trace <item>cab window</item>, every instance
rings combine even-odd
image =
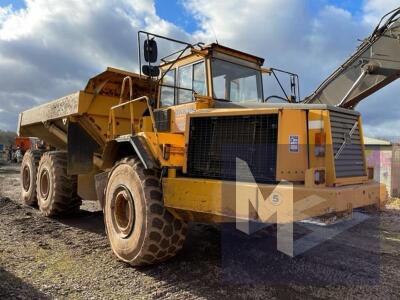
[[[180,67],[178,73],[179,71],[179,80],[178,99],[178,104],[186,103],[192,101],[192,65],[181,67]]]
[[[178,104],[187,103],[193,101],[193,92],[199,95],[206,95],[206,89],[205,68],[204,61],[197,63],[186,66],[180,67],[178,71],[179,82],[178,97]]]
[[[253,101],[262,102],[263,97],[262,92],[262,85],[261,72],[255,69],[234,63],[218,59],[213,59],[212,62],[213,86],[213,97],[220,100],[225,100],[235,102],[240,102]]]
[[[206,95],[207,91],[206,84],[205,65],[204,61],[180,67],[177,70],[173,69],[166,73],[162,81],[160,93],[160,107],[163,107],[186,103],[193,101],[193,92],[199,95]]]
[[[205,69],[204,62],[199,62],[201,63],[194,64],[193,67],[193,89],[197,94],[205,96],[206,94],[206,84]]]
[[[160,94],[160,107],[162,107],[174,105],[175,101],[175,85],[176,87],[175,80],[175,69],[171,69],[173,70],[168,71],[165,75],[162,82]]]

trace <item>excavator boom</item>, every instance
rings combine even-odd
[[[303,101],[306,103],[317,103],[333,105],[346,108],[354,108],[361,101],[373,93],[400,77],[400,8],[397,8],[383,17],[371,35],[366,39],[362,43],[351,57],[331,75],[309,96]]]

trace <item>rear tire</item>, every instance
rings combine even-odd
[[[37,196],[39,208],[43,215],[48,216],[48,217],[70,213],[78,210],[82,202],[77,193],[77,176],[67,176],[67,153],[62,151],[52,151],[44,154],[40,161],[37,174]]]
[[[187,233],[187,224],[176,218],[164,208],[159,173],[154,170],[146,170],[139,159],[130,156],[117,163],[110,173],[106,189],[104,213],[107,234],[113,251],[121,260],[135,266],[146,265],[163,261],[174,256],[182,247]]]
[[[33,150],[28,150],[25,154],[22,161],[21,166],[20,178],[21,186],[21,198],[24,204],[31,206],[37,205],[36,183],[38,166],[42,152]]]

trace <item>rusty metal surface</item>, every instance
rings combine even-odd
[[[37,123],[41,123],[47,121],[62,118],[73,115],[78,113],[79,101],[79,92],[77,92],[58,99],[33,108],[28,110],[21,113],[21,117],[20,126],[21,127]]]
[[[21,113],[20,127],[26,126],[31,124],[45,122],[51,120],[72,116],[78,114],[84,113],[83,111],[79,111],[80,107],[80,101],[82,96],[82,92],[93,95],[93,97],[97,95],[102,95],[116,97],[120,96],[122,81],[124,77],[129,76],[133,77],[133,87],[135,95],[143,96],[149,93],[149,80],[145,77],[139,78],[138,74],[111,68],[107,68],[107,70],[97,75],[89,80],[84,90],[76,92],[66,96],[30,109]]]
[[[67,135],[67,125],[69,121],[78,121],[87,134],[93,138],[100,145],[104,144],[107,131],[110,108],[114,105],[118,104],[121,91],[122,81],[127,76],[131,76],[133,84],[134,97],[146,95],[150,94],[152,84],[147,77],[126,71],[110,68],[88,80],[85,89],[47,103],[38,106],[25,111],[20,114],[18,126],[18,131],[21,136],[35,136],[40,138],[57,148],[64,149],[67,147],[66,143],[49,130],[53,123]],[[128,97],[127,93],[122,95],[123,102]],[[152,94],[156,97],[156,93]]]
[[[127,76],[131,76],[133,83],[133,98],[135,98],[149,94],[150,85],[155,82],[150,81],[148,77],[127,71],[108,67],[105,72],[103,72],[91,78],[88,82],[84,90],[85,92],[89,93],[115,97],[120,97],[122,84],[123,79]],[[128,91],[127,90],[123,95],[124,100],[129,98]]]

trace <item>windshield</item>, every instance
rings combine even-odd
[[[261,71],[247,67],[226,61],[213,58],[212,63],[213,89],[213,97],[217,99],[226,100],[234,102],[246,102],[255,101],[259,102],[263,101],[262,88]]]

